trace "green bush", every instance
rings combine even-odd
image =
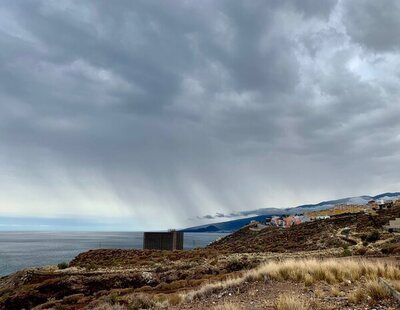
[[[63,263],[60,263],[56,266],[60,269],[65,269],[69,267],[69,264],[65,262],[61,262]]]
[[[341,252],[341,256],[345,257],[350,256],[352,256],[352,251],[347,247],[349,246],[345,246],[343,249],[342,254]]]
[[[367,236],[365,240],[368,242],[375,242],[379,240],[380,238],[380,233],[377,231],[373,231],[372,233]]]
[[[116,304],[118,301],[118,294],[116,292],[112,292],[109,296],[111,303],[112,304]]]

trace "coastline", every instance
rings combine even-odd
[[[373,307],[383,309],[399,309],[400,303],[383,288],[381,278],[392,285],[400,284],[400,235],[383,229],[387,222],[391,219],[400,217],[400,205],[396,204],[392,209],[379,210],[373,215],[362,212],[336,215],[324,220],[303,223],[286,228],[267,226],[261,229],[253,229],[258,223],[252,223],[235,232],[203,248],[172,251],[128,249],[99,249],[82,252],[67,264],[22,270],[0,279],[0,309],[120,309],[250,309],[294,309],[277,307],[281,303],[297,302],[303,305],[301,309],[326,309],[332,304],[331,309],[363,309]],[[341,233],[345,230],[350,232],[345,236]]]
[[[117,248],[120,249],[141,249],[143,246],[143,232],[51,232],[47,231],[43,232],[0,232],[0,277],[30,267],[38,267],[48,265],[56,265],[63,262],[68,262],[81,253],[93,249]],[[185,233],[184,249],[189,249],[197,247],[204,247],[219,237],[227,235],[223,233]]]

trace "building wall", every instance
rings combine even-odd
[[[171,232],[145,232],[144,235],[143,248],[146,249],[169,250],[183,250],[183,232],[173,231]]]
[[[391,229],[395,231],[400,231],[400,218],[396,218],[395,220],[391,220],[389,223],[389,226],[387,226],[387,229]]]

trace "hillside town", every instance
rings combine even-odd
[[[267,226],[280,227],[286,228],[304,223],[313,221],[317,221],[329,219],[333,216],[337,215],[346,214],[358,213],[375,214],[377,210],[383,210],[390,209],[397,203],[397,200],[382,200],[376,201],[371,199],[367,204],[363,205],[349,204],[340,204],[328,209],[316,211],[307,212],[303,214],[286,215],[278,216],[272,216],[271,218],[267,218],[264,224]],[[399,221],[393,219],[387,227],[392,230],[400,229]]]

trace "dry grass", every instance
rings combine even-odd
[[[317,297],[321,299],[325,297],[326,295],[324,291],[320,289],[316,289],[314,293]]]
[[[368,296],[370,302],[375,303],[387,298],[391,295],[389,293],[386,289],[382,284],[375,280],[376,281],[370,281],[366,283],[365,288],[359,287],[349,294],[348,298],[351,303],[355,304],[359,304],[366,300]]]
[[[109,300],[104,300],[96,303],[88,308],[95,310],[125,310],[154,309],[166,309],[172,306],[175,306],[181,303],[182,299],[180,295],[176,294],[164,294],[150,295],[139,293],[141,294],[129,294],[122,297],[115,301]]]
[[[365,290],[364,290],[361,288],[357,288],[348,295],[348,301],[354,304],[358,304],[362,302],[366,297],[366,295]]]
[[[367,283],[366,288],[367,294],[371,297],[372,301],[376,301],[375,302],[388,298],[390,295],[386,288],[380,283],[376,281],[371,281]]]
[[[280,295],[275,302],[274,307],[274,309],[279,310],[306,310],[311,309],[310,307],[300,296],[289,293],[285,293],[281,295]]]
[[[129,309],[149,309],[155,307],[156,303],[151,297],[145,294],[133,294],[126,297],[125,300],[129,306]]]
[[[335,286],[334,285],[331,289],[331,295],[335,297],[339,296],[341,292],[339,288]]]
[[[319,216],[330,216],[342,214],[347,213],[359,213],[363,211],[365,207],[364,205],[338,205],[330,209],[325,210],[317,211],[306,212],[305,215],[312,217]]]
[[[202,286],[200,289],[196,290],[186,293],[183,297],[184,300],[189,301],[201,297],[205,297],[210,295],[215,292],[219,291],[223,289],[236,286],[242,283],[245,279],[243,277],[241,278],[234,278],[219,282],[207,284]]]
[[[343,260],[331,259],[322,260],[312,259],[306,259],[302,260],[287,260],[280,262],[269,262],[256,269],[248,272],[247,277],[254,278],[258,278],[262,276],[272,280],[282,281],[289,280],[295,282],[302,282],[309,285],[319,281],[324,281],[330,284],[340,283],[349,280],[353,282],[359,280],[362,276],[369,280],[375,280],[379,277],[396,280],[400,279],[400,269],[394,265],[390,265],[379,262],[371,262],[363,260],[341,259]]]
[[[238,310],[240,309],[239,306],[235,305],[236,304],[229,302],[224,303],[223,305],[219,305],[212,309],[215,310]]]
[[[282,261],[273,261],[266,263],[255,269],[248,271],[241,277],[220,282],[207,284],[203,286],[198,290],[192,291],[183,296],[184,300],[189,301],[195,298],[206,296],[222,289],[239,285],[245,281],[257,281],[267,279],[277,281],[289,281],[311,285],[320,281],[323,281],[329,284],[336,284],[350,281],[353,283],[358,281],[362,278],[371,281],[375,281],[380,277],[392,280],[400,280],[400,268],[394,265],[375,261],[358,260],[350,259],[327,259],[323,260],[313,259],[307,259],[297,260],[289,259]],[[375,287],[370,283],[367,289],[376,297],[380,296]],[[352,293],[349,297],[356,302],[360,299],[360,290]]]
[[[390,283],[393,287],[395,289],[399,292],[400,292],[400,280],[394,280],[390,281]]]

